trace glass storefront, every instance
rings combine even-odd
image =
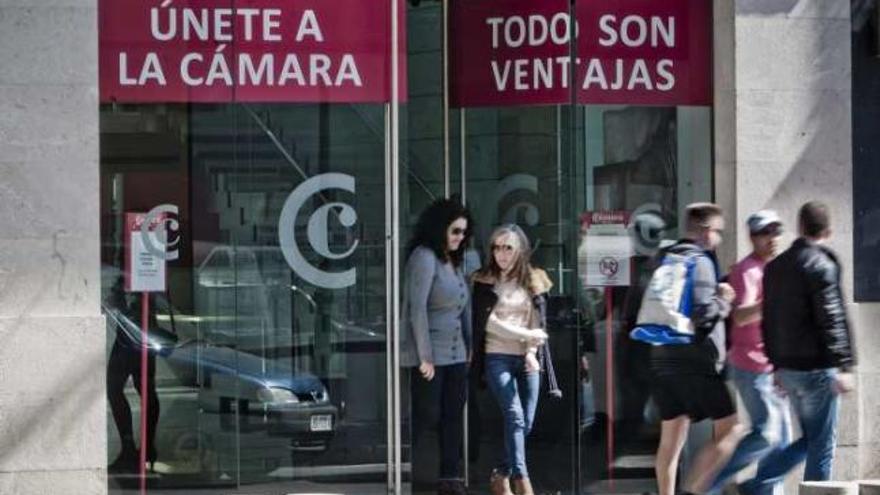
[[[292,491],[309,486],[285,482],[335,477],[383,482],[387,468],[384,195],[384,109],[382,105],[226,105],[110,105],[102,110],[103,137],[104,287],[111,314],[137,327],[140,321],[138,297],[120,293],[125,212],[149,212],[159,205],[172,205],[177,211],[173,243],[178,258],[167,263],[167,290],[153,295],[152,324],[176,336],[169,349],[151,353],[160,414],[155,430],[157,487],[215,485],[280,484]],[[113,346],[107,369],[112,381],[136,365],[140,357],[111,318],[108,340]],[[112,408],[110,456],[119,451],[119,432],[132,422]],[[279,222],[298,227],[291,240],[279,235]],[[137,395],[128,388],[124,392],[137,417]],[[310,254],[286,247],[293,244],[314,247]],[[350,273],[355,283],[337,288]]]
[[[468,203],[479,219],[475,244],[483,258],[489,231],[497,224],[512,222],[522,226],[535,245],[533,260],[550,274],[555,287],[549,300],[552,332],[551,347],[564,396],[560,402],[542,395],[534,430],[529,442],[533,480],[546,490],[568,492],[577,481],[584,493],[643,492],[653,490],[653,454],[659,438],[659,419],[648,400],[644,350],[633,345],[625,335],[632,326],[641,293],[629,286],[595,287],[587,266],[592,242],[617,241],[615,227],[624,220],[607,225],[608,236],[588,237],[587,218],[618,214],[630,217],[623,235],[633,242],[629,278],[634,282],[646,275],[643,266],[663,241],[677,238],[679,216],[687,202],[711,198],[710,145],[710,112],[708,108],[616,106],[533,106],[529,107],[481,109],[467,112],[467,172],[465,184]],[[493,453],[501,450],[500,413],[490,395],[483,393],[475,396],[470,417],[478,422],[470,439],[481,446],[473,470],[482,474],[491,471]]]
[[[620,2],[642,15],[604,14],[595,30],[586,23],[600,2],[590,1],[375,1],[389,38],[365,51],[388,87],[399,81],[402,101],[316,89],[305,97],[253,96],[244,84],[263,68],[239,58],[228,96],[194,92],[175,96],[101,98],[102,288],[107,324],[109,492],[134,493],[141,483],[138,447],[147,436],[145,487],[149,493],[412,493],[407,373],[395,365],[398,301],[403,251],[419,212],[434,199],[457,194],[472,211],[475,223],[466,269],[478,268],[490,230],[499,223],[518,223],[532,240],[534,263],[548,271],[554,285],[549,301],[550,344],[563,399],[551,399],[542,391],[529,451],[531,479],[541,493],[640,493],[654,490],[653,455],[659,436],[659,419],[647,396],[643,351],[628,340],[646,260],[665,242],[676,238],[684,205],[712,198],[711,107],[704,102],[648,93],[669,83],[663,43],[709,58],[711,46],[688,36],[694,24],[712,24],[709,7],[664,13],[643,0]],[[472,492],[488,494],[488,476],[503,446],[499,406],[474,380],[467,409],[465,467]],[[302,79],[345,83],[345,56],[328,49],[328,69],[320,58],[302,62]],[[332,23],[316,9],[295,22],[290,36],[330,40],[347,22]],[[589,36],[597,34],[615,58],[598,69],[587,58]],[[165,279],[151,292],[137,290],[136,273]],[[510,83],[511,94],[486,97],[478,70],[499,90]],[[266,2],[225,2],[232,12],[268,9]],[[640,42],[649,55],[639,60],[611,45],[619,39],[628,49]],[[197,38],[200,9],[178,18]],[[479,45],[500,46],[482,66]],[[147,360],[142,360],[142,326],[149,328]],[[611,92],[625,78],[615,95],[589,93],[592,84]],[[398,63],[391,63],[394,36],[402,49]],[[162,267],[138,273],[149,256]],[[473,58],[462,63],[462,46],[475,47]],[[394,7],[402,9],[398,23],[390,22]],[[354,14],[335,9],[332,15],[344,19]],[[539,52],[544,42],[552,45],[546,57]],[[140,398],[144,370],[147,401]],[[479,31],[468,27],[480,15]],[[114,19],[104,15],[101,30]]]

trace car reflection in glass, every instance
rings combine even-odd
[[[148,333],[148,346],[151,352],[163,358],[182,384],[197,387],[199,407],[204,412],[221,414],[221,427],[235,429],[234,421],[237,416],[241,427],[250,431],[264,429],[271,435],[283,436],[291,439],[291,446],[299,450],[325,450],[336,428],[339,409],[332,404],[326,387],[315,375],[305,372],[294,372],[288,365],[230,347],[195,341],[176,343],[165,330],[157,329]],[[140,342],[140,327],[118,309],[105,307],[105,312],[121,331],[126,332]]]

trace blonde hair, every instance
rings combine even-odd
[[[516,257],[509,273],[509,278],[515,280],[517,284],[526,289],[530,289],[530,275],[532,268],[530,263],[531,249],[529,239],[520,227],[515,224],[505,224],[494,229],[489,237],[486,258],[483,268],[479,272],[480,276],[494,279],[496,281],[500,281],[502,277],[502,271],[495,259],[493,246],[500,237],[508,235],[513,236],[517,242]]]

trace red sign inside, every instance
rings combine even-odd
[[[290,0],[282,2],[275,0],[99,0],[100,44],[100,101],[141,102],[386,102],[391,100],[391,3],[386,0]],[[398,6],[401,21],[399,34],[400,74],[406,74],[404,2],[400,0]],[[406,96],[405,77],[400,77],[400,100]]]
[[[614,1],[578,0],[573,9],[575,21],[572,29],[568,0],[459,0],[452,3],[452,56],[451,93],[453,105],[461,107],[570,103],[573,95],[579,104],[710,105],[712,98],[711,80],[712,20],[710,0],[618,0]],[[572,30],[575,34],[574,55],[570,41]]]

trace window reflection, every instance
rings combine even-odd
[[[139,294],[124,292],[120,283],[125,269],[122,218],[128,212],[145,212],[162,203],[179,205],[179,259],[167,261],[167,290],[151,296],[148,370],[155,403],[149,403],[151,459],[148,487],[153,494],[190,487],[215,487],[218,493],[229,493],[229,486],[247,486],[259,491],[302,492],[323,484],[367,492],[386,483],[384,194],[385,138],[372,127],[383,119],[381,105],[197,105],[108,105],[102,108],[103,293],[108,324],[110,411],[124,419],[121,404],[130,404],[132,428],[109,421],[109,463],[123,452],[125,461],[108,476],[111,494],[137,487],[138,460],[130,461],[131,444],[138,446],[140,401],[131,378],[140,367],[139,350],[131,351],[126,361],[118,349],[126,335],[140,336]],[[332,172],[347,174],[356,183],[356,194],[334,189],[308,199],[289,226],[307,263],[332,273],[351,268],[357,273],[355,284],[341,289],[319,287],[295,270],[284,255],[279,238],[279,219],[289,194],[308,179]],[[311,229],[327,230],[317,248]],[[326,222],[310,222],[324,204]],[[327,259],[326,253],[351,253],[338,259]],[[338,204],[350,205],[351,216]]]

